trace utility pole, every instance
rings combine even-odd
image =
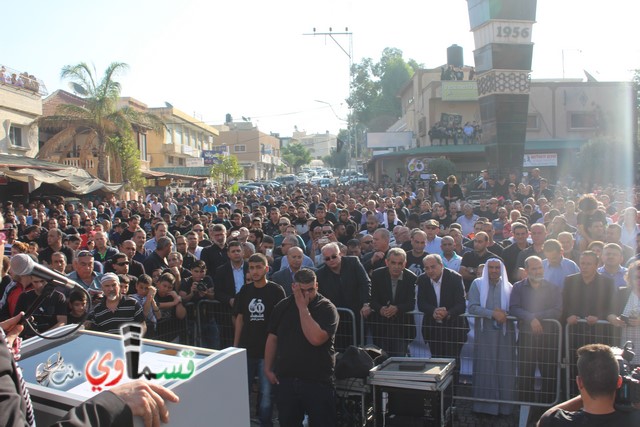
[[[318,32],[314,26],[312,33],[304,33],[305,36],[323,36],[326,38],[330,38],[349,59],[349,67],[348,71],[349,79],[349,85],[347,93],[348,97],[350,93],[352,76],[351,72],[353,64],[353,33],[349,31],[349,27],[345,27],[344,32],[334,32],[331,26],[328,32]],[[356,163],[358,158],[357,127],[353,115],[353,110],[349,107],[349,117],[347,123],[349,138],[353,141],[349,141],[349,158],[350,160],[351,147],[351,143],[354,143]],[[348,39],[348,44],[346,48],[336,39],[336,36],[346,36]],[[351,126],[351,121],[354,120],[353,126]]]

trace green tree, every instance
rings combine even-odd
[[[282,148],[281,155],[284,160],[294,171],[296,174],[300,167],[307,164],[311,162],[312,158],[310,151],[302,145],[297,143],[295,144],[290,144]]]
[[[145,182],[141,172],[140,157],[140,153],[135,142],[130,138],[124,138],[117,136],[108,137],[109,142],[107,143],[113,148],[111,149],[119,155],[122,171],[122,178],[124,181],[128,181],[127,187],[139,191],[143,190]]]
[[[51,145],[59,144],[60,140],[57,136],[72,137],[80,133],[90,133],[88,140],[95,144],[95,148],[98,159],[98,177],[104,180],[108,179],[109,175],[106,158],[109,154],[113,160],[113,166],[116,171],[121,171],[121,162],[115,145],[109,143],[109,136],[119,136],[123,140],[132,139],[134,125],[149,129],[160,130],[163,125],[160,119],[151,114],[138,111],[128,107],[117,108],[122,86],[114,79],[120,74],[128,69],[128,65],[120,62],[114,62],[109,65],[99,81],[94,67],[90,68],[85,62],[79,64],[62,67],[61,78],[69,81],[71,87],[76,94],[83,98],[84,104],[80,106],[72,104],[62,104],[57,107],[56,115],[41,118],[40,123],[41,127],[48,128],[63,129],[59,133],[50,139],[43,147],[41,151],[46,154],[51,151]]]
[[[210,174],[212,180],[219,183],[228,184],[232,179],[235,180],[242,178],[244,175],[244,169],[239,164],[236,156],[232,155],[216,155],[220,162],[213,165]]]
[[[375,63],[371,58],[365,58],[358,64],[354,64],[351,71],[352,75],[350,97],[346,100],[353,111],[353,120],[367,126],[370,131],[378,132],[384,131],[398,119],[402,113],[400,100],[397,96],[398,92],[410,79],[416,70],[423,66],[412,59],[405,61],[401,50],[396,48],[385,48],[379,61]]]
[[[447,177],[451,175],[455,175],[456,171],[455,164],[449,160],[445,158],[437,158],[430,161],[428,165],[428,172],[437,175],[438,179],[445,181]]]
[[[347,147],[343,147],[345,148],[339,152],[334,150],[331,154],[322,158],[323,162],[327,165],[332,168],[339,169],[346,169],[348,166],[348,160],[349,160]]]
[[[598,138],[590,141],[581,147],[576,160],[573,164],[573,176],[588,189],[593,187],[596,184],[606,185],[610,184],[623,185],[630,185],[629,178],[631,171],[624,165],[629,165],[629,159],[633,156],[631,147],[623,142],[619,141],[602,138]]]

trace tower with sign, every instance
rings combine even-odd
[[[474,34],[475,44],[474,56],[482,129],[482,138],[490,169],[503,174],[510,172],[519,173],[522,169],[525,143],[533,46],[531,35],[536,13],[537,0],[468,0],[470,27]]]

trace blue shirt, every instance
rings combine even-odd
[[[617,288],[625,287],[627,284],[625,280],[625,276],[628,269],[624,267],[620,266],[617,272],[613,274],[607,272],[604,266],[597,268],[597,272],[604,276],[612,279]]]
[[[244,263],[244,261],[237,270],[233,265],[234,264],[231,265],[233,273],[234,279],[235,289],[236,293],[238,293],[240,289],[241,289],[245,282]]]
[[[551,266],[546,258],[543,260],[544,274],[544,279],[549,282],[557,286],[562,290],[564,286],[565,278],[570,275],[579,273],[580,270],[576,263],[566,258],[562,258],[559,266]]]

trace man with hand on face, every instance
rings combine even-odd
[[[272,418],[272,390],[271,383],[265,375],[264,366],[264,355],[267,336],[267,327],[274,308],[278,302],[285,298],[285,293],[281,286],[276,283],[267,280],[266,276],[269,269],[267,258],[262,254],[258,253],[253,255],[248,259],[250,283],[242,287],[236,296],[234,311],[236,315],[235,324],[234,347],[247,348],[247,361],[249,384],[249,391],[253,383],[253,379],[258,375],[259,391],[259,411],[260,425],[264,427],[273,425]]]
[[[325,426],[333,426],[337,424],[336,415],[335,392],[333,380],[335,361],[334,341],[339,319],[336,307],[327,299],[319,294],[315,273],[309,269],[302,269],[295,274],[292,295],[279,302],[274,309],[269,324],[264,359],[264,372],[271,384],[278,384],[276,398],[281,427],[301,426],[305,413],[309,416],[310,425]]]

